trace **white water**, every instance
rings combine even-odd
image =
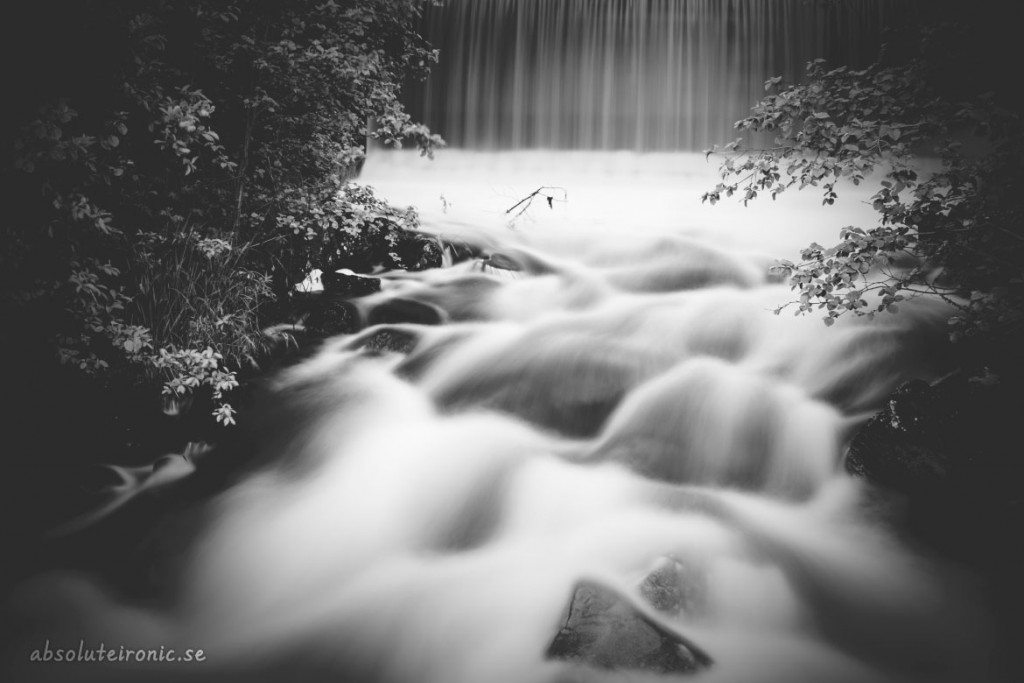
[[[108,597],[83,578],[48,579],[25,589],[24,601],[44,620],[39,634],[56,641],[100,640],[132,646],[203,647],[209,658],[202,668],[183,665],[50,667],[61,679],[316,680],[442,683],[665,680],[642,672],[593,669],[543,658],[577,580],[597,577],[640,599],[636,586],[662,557],[680,558],[702,572],[702,610],[660,618],[706,650],[716,663],[690,680],[705,682],[987,681],[987,624],[969,579],[891,539],[859,485],[842,474],[841,457],[847,431],[904,379],[940,372],[927,353],[942,341],[942,306],[923,299],[871,324],[849,320],[827,329],[818,318],[771,313],[791,292],[766,278],[765,265],[814,239],[825,243],[847,222],[865,223],[872,215],[850,194],[829,210],[810,194],[757,205],[701,207],[698,195],[715,177],[701,156],[522,152],[493,155],[451,151],[432,165],[409,154],[373,155],[362,178],[392,202],[417,204],[428,230],[461,236],[532,266],[515,278],[472,261],[422,274],[393,274],[381,293],[360,301],[363,312],[396,297],[430,303],[452,319],[445,326],[395,325],[419,340],[410,355],[365,353],[360,345],[379,329],[333,340],[314,358],[277,377],[280,405],[305,412],[309,421],[276,434],[273,464],[217,498],[188,557],[180,595],[171,608],[145,609]],[[562,186],[569,202],[537,202],[508,229],[506,209],[541,185]],[[39,681],[41,669],[24,665],[18,673]]]

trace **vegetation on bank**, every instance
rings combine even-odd
[[[327,271],[344,265],[372,239],[390,267],[408,266],[397,248],[400,231],[416,225],[415,213],[394,209],[348,180],[361,161],[369,138],[393,145],[414,144],[428,155],[444,142],[406,114],[398,98],[403,82],[424,78],[438,56],[414,30],[423,0],[229,0],[145,0],[130,3],[90,0],[74,3],[42,2],[14,13],[8,47],[35,61],[31,69],[11,69],[11,122],[2,178],[11,201],[0,229],[3,318],[8,321],[0,337],[8,362],[17,347],[94,378],[100,385],[149,386],[176,400],[204,392],[213,398],[216,421],[230,425],[236,418],[227,394],[238,385],[238,371],[258,364],[268,341],[260,332],[297,282],[315,267]]]
[[[879,219],[876,227],[846,227],[832,247],[813,244],[802,251],[800,262],[781,261],[777,268],[788,277],[798,299],[777,309],[795,306],[797,313],[822,312],[827,325],[846,314],[871,316],[898,312],[903,301],[924,294],[942,297],[954,307],[949,322],[950,337],[967,351],[965,360],[1001,371],[1018,367],[1019,344],[1024,338],[1024,192],[1024,130],[1018,94],[1001,87],[983,69],[997,68],[999,61],[991,56],[978,58],[988,40],[999,40],[989,27],[966,21],[934,24],[915,37],[894,34],[876,63],[861,69],[810,62],[803,82],[788,85],[773,77],[765,84],[768,93],[736,127],[742,133],[768,131],[776,136],[772,147],[746,148],[741,140],[707,151],[726,155],[719,170],[723,181],[702,198],[712,203],[733,195],[745,202],[767,195],[773,198],[791,188],[817,187],[823,191],[823,205],[835,202],[841,181],[879,183],[871,201]],[[935,172],[923,171],[921,160],[932,158],[942,163]]]

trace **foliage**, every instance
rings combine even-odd
[[[202,352],[191,349],[180,350],[161,348],[159,354],[152,357],[152,366],[165,372],[170,378],[163,384],[163,394],[175,398],[187,395],[200,386],[210,387],[217,406],[214,413],[217,422],[227,425],[233,424],[235,411],[231,406],[223,401],[223,393],[239,386],[234,373],[219,366],[224,357],[209,346]]]
[[[366,273],[377,268],[390,269],[412,267],[415,263],[405,263],[400,252],[405,233],[418,227],[418,219],[414,208],[398,209],[377,198],[371,188],[352,182],[337,185],[330,185],[313,191],[302,188],[295,188],[283,194],[280,212],[275,216],[277,231],[286,239],[286,247],[278,251],[281,258],[272,268],[282,268],[294,279],[316,268],[326,271],[347,267]],[[292,261],[284,262],[286,256]]]
[[[776,132],[774,147],[745,149],[741,140],[707,151],[726,154],[720,170],[723,181],[702,197],[713,204],[725,196],[739,196],[745,204],[765,193],[773,198],[790,188],[820,187],[826,206],[835,203],[840,182],[879,182],[871,204],[880,217],[877,227],[844,227],[838,243],[827,248],[815,243],[803,250],[800,263],[781,261],[778,266],[798,294],[797,313],[824,310],[826,325],[847,313],[871,316],[881,312],[897,313],[901,301],[924,294],[941,296],[956,308],[949,325],[954,340],[978,335],[1019,336],[1024,318],[1024,208],[1019,188],[1023,179],[1024,130],[1018,113],[1000,105],[993,93],[966,93],[949,88],[943,80],[952,45],[962,44],[957,27],[946,25],[924,31],[917,53],[904,62],[884,58],[864,69],[828,68],[821,59],[810,63],[803,83],[784,85],[775,77],[764,85],[770,93],[753,108],[751,116],[736,123],[738,130]]]
[[[250,244],[235,246],[227,238],[201,237],[194,232],[183,232],[167,236],[150,233],[139,235],[130,246],[132,259],[130,277],[138,292],[129,306],[129,316],[148,329],[157,347],[211,346],[220,350],[236,367],[245,362],[254,363],[261,351],[262,337],[258,331],[258,316],[261,306],[272,298],[269,276],[247,268],[247,252],[255,247]]]
[[[46,321],[36,331],[62,362],[104,379],[122,371],[142,381],[160,381],[166,392],[181,396],[203,387],[215,394],[218,420],[230,424],[233,412],[221,397],[238,383],[234,373],[261,353],[260,316],[265,304],[315,267],[322,267],[359,239],[390,242],[397,231],[415,226],[415,216],[388,206],[345,181],[359,165],[369,137],[395,145],[411,141],[427,155],[444,143],[404,113],[398,97],[403,81],[425,77],[437,54],[413,31],[423,0],[300,0],[284,3],[267,0],[145,0],[128,4],[99,0],[40,14],[24,28],[37,31],[42,53],[54,54],[53,80],[42,77],[13,93],[18,122],[4,179],[14,199],[1,235],[6,247],[0,257],[4,315]],[[403,265],[397,256],[388,267]]]
[[[183,232],[168,236],[151,233],[142,234],[132,241],[130,278],[138,292],[128,306],[128,318],[141,323],[135,327],[146,332],[145,338],[134,338],[125,344],[126,352],[141,347],[158,349],[158,353],[131,357],[148,378],[163,381],[163,394],[183,395],[201,386],[210,387],[217,407],[216,418],[229,420],[234,411],[222,399],[222,393],[237,386],[237,376],[228,367],[254,366],[269,342],[260,331],[259,314],[261,307],[273,298],[269,276],[246,267],[247,252],[255,248],[250,243],[234,247],[227,237],[201,237],[194,232]]]

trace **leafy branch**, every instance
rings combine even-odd
[[[870,201],[879,218],[876,228],[844,227],[838,243],[828,248],[814,243],[801,252],[801,262],[780,261],[774,270],[786,276],[798,297],[775,311],[796,305],[798,314],[822,310],[829,325],[844,314],[873,316],[881,312],[897,313],[901,302],[916,295],[938,296],[955,308],[950,321],[953,339],[984,333],[1016,334],[1021,330],[1024,307],[1024,210],[1019,187],[1024,178],[1020,160],[1024,151],[1024,130],[1019,115],[1000,106],[992,93],[981,93],[964,100],[946,97],[934,56],[937,44],[956,43],[956,31],[948,26],[925,30],[918,54],[905,63],[887,63],[884,58],[864,69],[828,68],[822,59],[809,62],[803,83],[784,85],[778,76],[765,82],[766,95],[736,127],[739,131],[776,133],[772,147],[745,148],[742,137],[704,152],[721,157],[719,183],[701,197],[712,204],[737,195],[745,204],[767,193],[773,199],[790,188],[821,187],[823,206],[835,203],[841,181],[855,184],[881,177]],[[930,174],[922,170],[920,150],[930,150],[942,166]]]

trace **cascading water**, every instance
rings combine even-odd
[[[490,148],[627,149],[641,151],[697,150],[734,139],[733,122],[746,116],[752,103],[760,98],[766,78],[781,75],[791,82],[800,78],[806,62],[821,57],[839,65],[864,66],[876,58],[882,26],[897,20],[909,3],[886,0],[845,0],[839,3],[810,0],[450,0],[425,15],[425,33],[444,56],[425,85],[410,84],[409,111],[457,147]]]
[[[894,538],[862,485],[844,475],[840,462],[847,435],[903,380],[940,374],[946,304],[922,297],[873,322],[848,318],[827,329],[816,316],[772,315],[792,292],[768,273],[770,261],[850,223],[868,224],[873,214],[851,187],[827,210],[816,196],[795,195],[755,208],[701,206],[699,195],[716,177],[702,155],[526,151],[496,153],[448,149],[433,163],[410,153],[372,153],[361,179],[391,201],[417,205],[426,231],[470,245],[477,257],[432,272],[383,274],[381,292],[355,300],[363,321],[399,308],[438,320],[377,325],[326,342],[316,355],[277,376],[262,412],[249,418],[256,437],[243,475],[182,527],[199,531],[176,547],[166,595],[141,605],[88,578],[64,575],[29,581],[16,595],[25,648],[96,646],[205,651],[204,663],[8,663],[14,680],[326,681],[436,683],[696,680],[709,683],[981,683],[992,678],[988,618],[971,578]],[[609,39],[572,58],[595,65],[591,78],[612,78],[630,63],[597,59],[630,25],[627,8],[642,5],[709,13],[747,5],[773,17],[796,3],[579,3],[610,10]],[[486,144],[556,144],[534,125],[565,106],[536,90],[533,110],[475,128],[461,119],[467,138]],[[566,633],[576,607],[593,608],[616,595],[615,625],[645,623],[648,630],[605,633],[597,654],[575,657],[573,649],[594,645]],[[469,3],[452,31],[466,30],[476,46],[492,40],[494,13],[516,11],[524,22],[558,3]],[[563,117],[551,123],[574,140],[602,140],[602,125],[619,114],[597,107],[584,133]],[[639,145],[690,146],[698,133],[666,130],[652,117]],[[557,201],[529,203],[510,225],[508,209],[539,186],[558,186]],[[505,95],[485,88],[474,71],[459,85],[490,108]],[[686,48],[648,16],[644,29],[682,52]],[[711,136],[712,123],[685,123]],[[497,69],[482,56],[472,69]]]
[[[828,329],[816,318],[771,313],[791,292],[766,274],[764,249],[730,212],[701,214],[697,190],[710,176],[702,155],[637,156],[530,153],[500,157],[448,151],[433,165],[405,152],[371,158],[365,178],[396,200],[418,200],[428,229],[475,244],[481,256],[434,272],[385,274],[382,292],[355,300],[364,320],[399,300],[434,310],[444,324],[380,324],[327,342],[318,354],[280,375],[263,413],[251,417],[257,436],[249,473],[208,505],[197,538],[178,549],[184,564],[161,606],[136,605],[81,577],[48,577],[22,587],[18,599],[37,627],[24,629],[26,647],[69,645],[205,650],[203,665],[131,663],[61,665],[18,662],[17,680],[296,680],[427,683],[697,680],[709,682],[981,682],[989,679],[987,620],[972,582],[935,558],[916,554],[892,537],[860,486],[841,471],[841,453],[848,432],[903,379],[941,371],[926,351],[943,340],[944,303],[918,298],[897,315],[875,321],[845,320]],[[596,585],[658,627],[645,635],[669,633],[695,670],[667,673],[641,657],[578,659],[559,657],[570,602],[597,600]],[[813,211],[817,197],[793,196],[749,221],[784,254],[793,231],[856,218],[856,201],[841,217]],[[510,194],[550,173],[570,188],[567,203],[530,208],[510,230],[502,226]],[[626,638],[617,650],[648,652],[650,642]],[[646,187],[645,201],[607,188]],[[674,599],[656,601],[651,576]],[[674,213],[654,200],[675,197]]]

